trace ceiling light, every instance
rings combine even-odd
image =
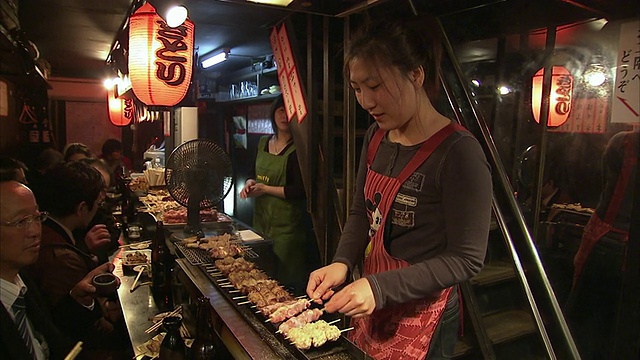
[[[499,86],[498,89],[499,94],[502,95],[507,95],[513,92],[513,90],[511,87],[507,86]]]
[[[280,6],[285,7],[289,5],[293,0],[247,0],[251,2],[263,4]]]
[[[188,15],[188,11],[186,7],[182,5],[171,6],[167,12],[165,17],[168,26],[174,28],[180,26],[186,19]]]
[[[226,49],[222,51],[204,59],[201,63],[203,68],[207,69],[208,68],[227,60],[230,50]]]

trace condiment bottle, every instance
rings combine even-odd
[[[152,292],[159,310],[171,310],[173,307],[171,270],[172,272],[172,257],[166,245],[163,221],[157,221],[155,236],[153,242],[151,258],[152,282]]]
[[[165,330],[166,330],[166,334],[161,344],[159,352],[159,360],[186,360],[186,347],[183,340],[180,335],[180,329],[182,322],[180,317],[171,316],[163,318],[162,323]]]
[[[197,300],[197,313],[196,336],[191,347],[189,359],[194,360],[205,360],[214,359],[215,355],[215,346],[213,338],[213,327],[211,317],[211,306],[209,301],[210,299],[206,297],[199,297]]]

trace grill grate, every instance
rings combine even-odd
[[[179,249],[183,256],[188,260],[190,264],[195,266],[205,264],[213,264],[216,259],[211,256],[207,250],[196,248],[189,248],[180,242],[176,242],[175,245],[177,249]],[[240,246],[244,249],[243,255],[245,258],[249,258],[254,259],[258,258],[258,254],[250,248],[246,246]]]
[[[255,308],[250,304],[238,305],[243,300],[233,299],[239,295],[236,293],[229,293],[230,289],[219,285],[220,280],[226,278],[220,275],[213,264],[202,264],[200,267],[218,289],[242,316],[256,331],[261,337],[278,355],[282,359],[313,360],[347,360],[351,359],[366,360],[371,359],[345,337],[341,336],[336,342],[329,342],[319,348],[312,348],[308,350],[299,350],[281,335],[274,333],[278,330],[275,324],[265,322],[266,318],[257,312]],[[322,318],[328,321],[335,319],[336,314],[325,314]],[[346,327],[344,323],[341,327]]]

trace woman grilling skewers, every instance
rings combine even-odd
[[[470,133],[437,111],[432,104],[437,91],[441,46],[425,25],[425,18],[396,21],[386,19],[382,22],[363,26],[350,41],[345,56],[345,75],[354,91],[357,101],[376,120],[366,133],[357,176],[353,204],[332,263],[311,273],[307,288],[308,297],[324,303],[325,311],[342,313],[351,317],[354,330],[350,336],[357,346],[375,359],[451,358],[455,346],[459,317],[456,285],[480,272],[485,255],[491,215],[492,184],[489,166],[479,143]],[[348,275],[364,254],[364,276],[334,293],[332,289],[345,283]]]

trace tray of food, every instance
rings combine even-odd
[[[227,215],[214,209],[204,209],[199,212],[200,225],[202,228],[217,229],[227,229],[233,225],[233,220]],[[160,216],[165,226],[170,229],[184,227],[187,223],[187,208],[182,207],[178,209],[167,210],[160,215]]]
[[[255,252],[248,247],[242,245],[236,236],[226,233],[219,235],[215,235],[204,237],[196,237],[198,236],[187,237],[174,243],[176,247],[192,265],[209,264],[213,263],[217,259],[221,259],[227,257],[245,256],[250,258],[259,256]]]
[[[122,259],[122,266],[133,267],[140,265],[149,264],[151,261],[151,249],[141,249],[139,250],[127,250],[123,252]]]

